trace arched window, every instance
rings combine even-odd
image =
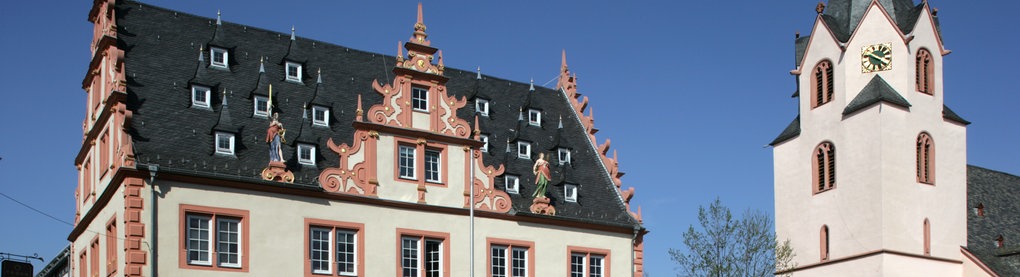
[[[923,250],[924,255],[930,255],[931,253],[931,242],[930,225],[929,221],[926,217],[923,223]]]
[[[820,231],[820,260],[825,261],[829,260],[829,251],[830,247],[829,240],[829,230],[827,226],[823,225]]]
[[[918,182],[928,184],[934,184],[935,176],[934,170],[935,156],[935,152],[934,143],[931,137],[926,133],[922,133],[917,137],[916,148],[916,155],[917,159],[916,166],[917,178]]]
[[[823,142],[817,147],[813,153],[812,172],[813,170],[813,187],[814,193],[818,193],[824,191],[835,188],[836,181],[835,152],[835,148],[831,142]]]
[[[823,60],[815,67],[812,73],[813,74],[812,82],[811,107],[814,108],[821,106],[829,102],[833,99],[834,93],[833,67],[831,62],[827,60]]]
[[[916,83],[917,91],[927,94],[933,95],[934,91],[934,69],[933,60],[930,52],[925,49],[920,49],[917,54],[916,59]]]

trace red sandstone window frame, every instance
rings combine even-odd
[[[99,159],[100,177],[101,179],[105,177],[110,168],[112,168],[112,164],[110,164],[109,151],[109,141],[110,143],[109,133],[111,133],[106,130],[102,130],[104,131],[98,136],[100,140],[99,145],[100,154],[99,152]]]
[[[416,277],[426,277],[425,259],[426,251],[424,246],[427,240],[437,241],[441,241],[440,266],[441,270],[440,277],[450,277],[450,237],[449,233],[400,228],[396,228],[396,241],[395,245],[396,249],[396,262],[395,262],[397,277],[401,276],[403,269],[402,262],[403,258],[402,247],[402,242],[404,238],[415,238],[419,244],[417,256],[419,263],[416,265],[418,270]]]
[[[100,277],[99,266],[99,237],[97,236],[92,239],[90,244],[89,251],[91,253],[89,256],[89,261],[90,265],[89,276],[96,277]]]
[[[430,113],[429,101],[431,89],[423,86],[411,85],[410,98],[411,107],[413,112]]]
[[[79,276],[88,276],[88,257],[87,248],[80,251],[78,258],[79,256]]]
[[[834,72],[833,63],[827,59],[819,62],[813,69],[810,77],[811,79],[811,85],[810,104],[812,109],[822,106],[832,101],[834,97],[834,91],[835,87],[834,80]]]
[[[117,262],[118,252],[118,234],[116,220],[116,215],[113,215],[107,223],[106,230],[106,256],[107,276],[114,276],[117,272],[118,266]]]
[[[934,141],[928,133],[922,132],[918,137],[916,143],[916,162],[917,182],[926,184],[933,185],[935,184],[935,148]]]
[[[92,188],[93,179],[92,181],[91,163],[91,159],[86,159],[84,163],[83,169],[82,192],[83,193],[82,202],[84,204],[89,200],[92,195]]]
[[[813,194],[816,194],[837,188],[836,187],[836,151],[833,143],[827,141],[819,144],[812,153],[811,161],[812,167],[812,186]]]
[[[922,48],[918,50],[915,60],[915,68],[916,90],[919,92],[930,95],[934,95],[935,86],[934,79],[934,65],[931,53],[926,48]]]
[[[416,140],[404,137],[394,136],[394,162],[394,180],[400,182],[442,187],[448,187],[448,182],[449,156],[448,145],[436,142],[430,142],[422,139]],[[406,177],[401,175],[400,155],[401,147],[407,147],[414,150],[413,164],[411,168],[414,177]],[[433,151],[439,153],[439,166],[438,170],[439,176],[438,180],[429,179],[426,175],[426,151]]]
[[[820,261],[826,261],[830,260],[830,236],[829,229],[827,225],[823,225],[820,230]]]
[[[525,274],[526,277],[535,277],[535,245],[533,241],[516,240],[496,238],[487,237],[486,241],[488,252],[487,257],[488,265],[486,273],[486,276],[493,277],[493,249],[500,246],[506,250],[504,258],[506,259],[504,264],[506,271],[503,276],[513,276],[512,254],[514,249],[526,249]]]
[[[249,259],[250,245],[249,241],[251,230],[249,226],[250,212],[247,210],[202,206],[185,204],[180,204],[179,209],[179,247],[178,264],[179,268],[186,269],[205,270],[231,272],[249,272]],[[189,215],[204,216],[209,217],[210,223],[209,252],[209,265],[195,264],[189,263],[188,256],[188,223],[187,219]],[[219,263],[217,250],[218,232],[217,217],[225,217],[237,220],[240,234],[238,243],[240,249],[239,254],[239,267],[224,266]]]
[[[605,277],[609,277],[611,272],[611,251],[607,249],[584,247],[572,246],[568,245],[566,254],[567,268],[567,272],[569,276],[573,277],[572,273],[573,259],[574,256],[583,256],[584,260],[582,277],[589,277],[594,276]],[[592,275],[590,260],[594,256],[603,258],[602,259],[601,275]]]
[[[928,218],[925,218],[923,222],[923,254],[927,256],[931,256],[931,233],[930,222]]]
[[[304,221],[304,254],[304,277],[331,276],[365,276],[364,271],[365,269],[364,224],[360,223],[338,221],[310,218],[305,218]],[[331,229],[330,235],[331,251],[329,260],[331,264],[330,269],[328,273],[313,273],[311,262],[311,232],[313,228]],[[356,241],[355,250],[355,275],[351,275],[337,272],[337,260],[335,256],[337,250],[335,249],[336,241],[336,233],[338,230],[350,232],[354,232]]]

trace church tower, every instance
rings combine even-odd
[[[810,35],[796,37],[796,68],[790,72],[796,78],[799,115],[771,144],[774,148],[774,175],[776,230],[779,239],[789,239],[794,249],[796,267],[788,271],[800,276],[961,276],[965,274],[961,248],[966,246],[966,122],[945,106],[943,84],[943,57],[950,53],[943,45],[935,10],[926,1],[916,4],[911,0],[829,0],[828,5],[819,3],[814,27]]]

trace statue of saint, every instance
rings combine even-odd
[[[270,144],[269,154],[270,158],[270,162],[283,162],[281,143],[285,142],[284,136],[287,130],[283,128],[283,124],[278,119],[278,113],[274,113],[268,128],[266,138],[266,142]]]
[[[546,198],[546,194],[547,186],[549,182],[550,178],[550,171],[548,162],[543,158],[545,157],[544,153],[540,152],[539,157],[536,161],[533,167],[533,172],[535,175],[536,190],[533,194],[533,197],[537,198],[539,197]]]

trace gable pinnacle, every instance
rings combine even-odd
[[[227,95],[227,91],[225,87],[223,90],[223,98],[222,105],[224,108],[228,106]]]
[[[202,46],[200,45],[198,61],[203,62],[204,62],[203,51],[204,53],[204,46]]]
[[[530,85],[529,90],[530,92],[534,92],[535,90],[534,84],[534,80],[533,77],[530,81]]]
[[[221,20],[221,14],[220,10],[217,10],[217,18],[216,25],[222,25]]]
[[[414,31],[410,41],[418,44],[425,45],[431,44],[426,40],[427,36],[426,32],[426,26],[423,21],[422,3],[419,1],[417,12],[417,20],[414,26]]]
[[[566,56],[565,49],[562,50],[561,61],[561,70],[565,72],[568,71],[567,61]]]
[[[264,74],[265,73],[264,62],[264,56],[260,56],[260,61],[259,72],[260,74]]]
[[[295,40],[295,29],[294,25],[292,25],[291,32],[290,40]]]
[[[417,19],[415,29],[417,30],[420,24],[421,28],[423,32],[425,28],[423,21],[423,15],[422,4],[423,3],[419,2],[417,8]]]
[[[321,75],[321,68],[318,68],[317,71],[317,79],[316,83],[319,84],[323,83],[322,82]]]
[[[560,115],[559,119],[558,126],[557,128],[559,129],[563,129],[562,115],[561,117]]]
[[[477,67],[476,72],[476,78],[477,80],[481,80],[482,79],[481,76],[480,71],[480,67],[481,66]]]

